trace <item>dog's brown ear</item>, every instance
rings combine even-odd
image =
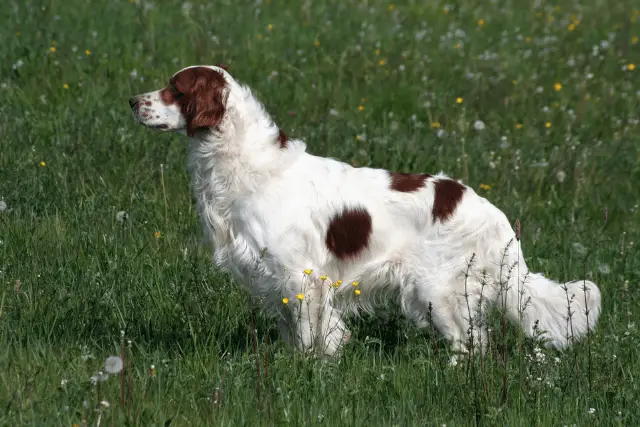
[[[221,68],[226,71],[229,71],[229,69],[228,65],[227,65],[223,63],[219,63],[215,64],[215,66]]]

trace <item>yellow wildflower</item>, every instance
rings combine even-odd
[[[463,98],[461,97],[457,97],[456,99],[456,103],[459,104],[463,103]]]
[[[162,237],[162,233],[160,231],[156,231],[154,234],[154,236],[157,240],[158,239]]]
[[[46,166],[46,162],[45,161],[41,161],[40,164],[41,167],[45,167]]]
[[[635,64],[632,63],[627,65],[627,69],[628,71],[632,71],[636,68]]]
[[[66,83],[64,83],[63,86],[64,89],[69,89],[69,85]]]
[[[300,293],[296,295],[297,299],[301,301],[304,300],[304,296],[305,297],[303,293]]]
[[[545,126],[548,130],[549,127],[550,129],[552,125],[551,122],[547,122],[546,121]]]
[[[516,123],[515,128],[518,129],[518,130],[523,128],[523,124],[521,123]]]
[[[356,287],[359,285],[359,282],[357,281],[353,281],[352,284],[355,288]]]
[[[376,49],[375,53],[376,55],[380,55],[381,52],[380,49]]]
[[[379,62],[380,67],[381,66],[384,66],[386,64],[386,60],[385,59],[381,59]]]
[[[359,105],[357,108],[359,112],[363,111],[365,107],[363,105]]]
[[[320,45],[320,41],[317,39],[315,39],[313,43],[315,47],[319,47]]]
[[[285,298],[282,299],[283,304],[285,304],[285,305],[289,303],[289,299],[285,297]]]
[[[303,272],[307,275],[310,275],[311,274],[313,270],[309,269],[305,269]]]
[[[272,31],[273,27],[272,23],[271,25],[270,23],[267,27],[268,32],[269,31]]]
[[[342,284],[342,280],[338,280],[338,281],[332,284],[332,286],[337,288],[338,287]]]
[[[440,122],[436,122],[438,121],[431,123],[431,127],[434,128],[440,128],[441,126]]]
[[[478,26],[483,27],[485,24],[485,20],[483,18],[479,18],[481,19],[478,19],[477,24]]]
[[[356,296],[360,295],[361,291],[358,289],[357,288],[354,292]]]
[[[559,91],[557,92],[561,91],[563,86],[562,85],[560,82],[556,82],[554,85],[554,90]]]
[[[392,4],[389,4],[387,9],[388,9],[389,12],[392,12],[395,8],[395,4],[391,3]]]
[[[322,275],[318,278],[321,278],[319,279],[323,281],[327,280],[328,276],[326,275]]]
[[[637,36],[633,36],[631,40],[632,45],[633,44],[637,44],[640,40],[640,38]]]
[[[532,39],[530,36],[526,36],[528,37],[525,37],[524,42],[528,44],[531,43]]]
[[[576,28],[576,24],[574,23],[570,23],[568,26],[568,30],[570,31],[574,31]]]
[[[480,189],[487,191],[491,189],[491,186],[487,184],[480,184]]]
[[[89,56],[93,53],[91,51],[87,49],[86,51],[85,49],[85,53],[88,57]]]
[[[55,46],[51,46],[49,50],[51,53],[55,53],[56,52],[56,48]]]

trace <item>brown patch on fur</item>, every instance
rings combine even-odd
[[[443,222],[451,217],[462,198],[466,187],[454,180],[448,179],[439,179],[434,185],[435,193],[434,202],[432,212],[433,220],[434,224],[438,219]]]
[[[228,71],[229,68],[228,65],[227,65],[223,63],[219,63],[215,64],[215,66],[221,68],[226,71]]]
[[[160,91],[160,98],[163,103],[179,105],[182,113],[187,123],[187,134],[192,137],[198,129],[204,129],[217,128],[222,121],[226,110],[226,81],[221,73],[205,67],[193,67],[176,74],[170,81],[168,86]]]
[[[338,258],[342,260],[355,257],[368,246],[372,230],[372,220],[368,211],[363,207],[345,208],[341,212],[334,215],[329,224],[326,235],[325,243],[328,249]]]
[[[289,138],[288,137],[280,128],[279,130],[279,134],[277,140],[280,146],[280,148],[284,148],[283,149],[287,147]]]
[[[426,180],[432,175],[426,174],[415,174],[407,173],[389,172],[391,180],[390,188],[393,190],[403,192],[413,192],[419,189],[424,187]]]

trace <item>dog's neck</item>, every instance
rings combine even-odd
[[[196,198],[197,208],[215,250],[228,243],[233,235],[231,216],[233,205],[237,200],[249,196],[275,177],[279,176],[306,150],[306,144],[302,141],[292,139],[280,144],[280,130],[265,110],[261,103],[252,95],[249,89],[236,85],[229,93],[225,117],[218,130],[213,130],[200,133],[189,139],[189,168],[192,190]]]

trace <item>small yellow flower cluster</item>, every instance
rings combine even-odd
[[[463,98],[461,97],[457,97],[456,99],[456,103],[458,104],[462,104],[463,102]]]
[[[297,299],[301,301],[303,301],[305,297],[303,293],[298,293],[296,296]]]
[[[546,122],[545,124],[545,128],[549,129],[549,128],[553,127],[552,126],[551,122]]]
[[[270,24],[267,26],[267,30],[269,31],[272,31],[273,30],[273,26],[274,25]]]
[[[479,18],[481,19],[478,19],[477,24],[479,27],[483,27],[485,24],[485,20],[483,18]]]
[[[46,162],[45,161],[41,161],[40,164],[41,167],[45,167],[46,166]]]
[[[306,269],[303,271],[305,275],[309,275],[311,274],[313,270],[309,269]]]
[[[340,286],[342,284],[342,280],[340,280],[336,281],[336,282],[331,285],[336,288]]]
[[[323,281],[327,280],[328,276],[326,275],[322,275],[318,278],[321,278],[319,279]]]
[[[431,123],[431,127],[435,129],[440,128],[441,126],[440,122],[436,121]]]
[[[66,83],[64,83],[63,86],[64,89],[69,89],[69,85]]]
[[[283,304],[287,305],[289,303],[289,299],[285,297],[285,298],[282,299]]]
[[[154,234],[154,236],[156,239],[160,239],[162,237],[162,233],[160,231],[156,231]]]
[[[523,124],[521,123],[516,123],[515,128],[519,130],[523,128]]]
[[[480,184],[480,189],[487,191],[491,189],[492,187],[490,185],[486,184]]]
[[[631,63],[626,65],[626,70],[629,71],[634,71],[636,67],[635,64]]]
[[[558,92],[561,91],[563,86],[562,85],[560,82],[556,82],[554,85],[554,90]]]

